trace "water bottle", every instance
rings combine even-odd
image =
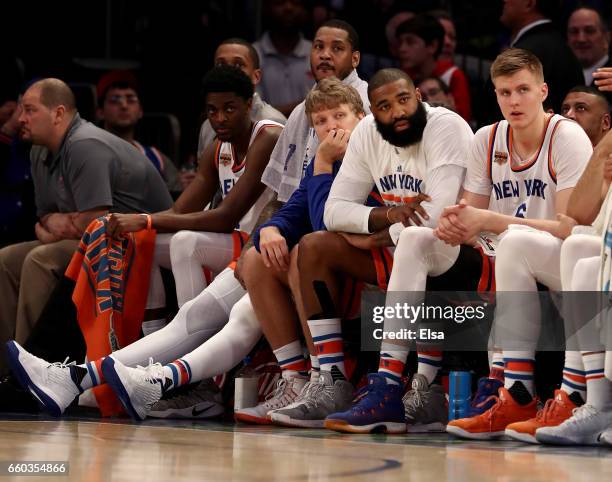
[[[450,380],[449,387],[449,421],[456,419],[465,418],[469,416],[470,403],[471,397],[471,373],[467,371],[451,371],[449,375]]]
[[[259,381],[260,374],[254,369],[251,363],[251,358],[247,356],[244,360],[244,365],[237,373],[235,379],[234,410],[252,407],[258,405]]]

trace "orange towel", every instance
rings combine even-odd
[[[94,361],[130,344],[139,338],[148,293],[151,265],[155,247],[155,230],[127,234],[120,240],[116,240],[107,235],[106,230],[107,218],[102,217],[92,221],[86,230],[64,275],[77,282],[72,298],[77,310],[77,318],[86,342],[88,360]],[[102,416],[111,416],[123,412],[121,405],[108,385],[104,385],[93,388]]]

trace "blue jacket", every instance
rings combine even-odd
[[[314,159],[308,166],[298,188],[280,210],[267,222],[258,227],[254,234],[254,245],[259,253],[260,229],[269,226],[275,226],[285,239],[289,250],[293,248],[303,236],[312,232],[326,229],[323,219],[325,206],[333,181],[339,170],[342,162],[341,160],[335,161],[332,168],[332,174],[324,174],[314,175]],[[381,198],[372,192],[366,204],[373,206],[382,206]]]

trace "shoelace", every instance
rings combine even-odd
[[[321,383],[313,383],[313,386],[309,388],[307,397],[304,397],[304,404],[309,408],[318,407],[319,403],[324,392],[325,386]]]
[[[495,401],[491,408],[486,411],[482,415],[486,414],[486,418],[490,421],[491,421],[495,412],[499,410],[501,406],[505,403],[505,401],[497,396],[493,397]]]
[[[54,368],[63,369],[67,369],[71,366],[77,365],[75,361],[69,362],[68,363],[69,357],[65,357],[67,358],[62,362],[55,362],[48,364],[47,369],[43,373],[44,380],[46,381],[49,379],[49,375],[52,371],[50,369]]]
[[[273,408],[275,404],[281,404],[286,405],[286,401],[290,400],[288,395],[286,392],[289,385],[286,379],[281,378],[278,382],[277,386],[274,392],[267,395],[265,401],[266,406]]]
[[[322,389],[318,395],[314,400],[314,406],[316,407],[326,401],[330,402],[333,406],[334,402],[333,398],[334,394],[334,385],[322,385]]]
[[[352,403],[353,404],[358,404],[369,392],[371,388],[369,384],[365,385],[358,389],[353,398]]]
[[[406,408],[408,409],[415,410],[420,407],[424,407],[424,396],[422,391],[413,389],[406,394],[405,399]]]
[[[70,357],[65,357],[67,358],[62,362],[54,362],[49,364],[47,368],[53,367],[63,369],[67,368],[70,366],[76,365],[76,361],[68,362],[69,358]]]
[[[543,408],[537,412],[536,416],[536,420],[544,422],[548,419],[549,415],[555,412],[560,402],[554,398],[553,398],[546,401]]]
[[[146,372],[143,376],[143,380],[150,383],[157,383],[161,381],[163,382],[163,367],[160,362],[154,364],[152,356],[151,358],[150,356],[148,365],[146,367],[137,365],[137,369],[143,370]]]
[[[597,415],[598,413],[597,409],[590,405],[585,404],[572,410],[572,417],[567,420],[568,423],[575,424]]]

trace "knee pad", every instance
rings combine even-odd
[[[182,259],[191,257],[197,245],[197,239],[198,233],[192,231],[182,230],[173,235],[170,241],[170,252],[171,258],[174,262],[178,259]]]

